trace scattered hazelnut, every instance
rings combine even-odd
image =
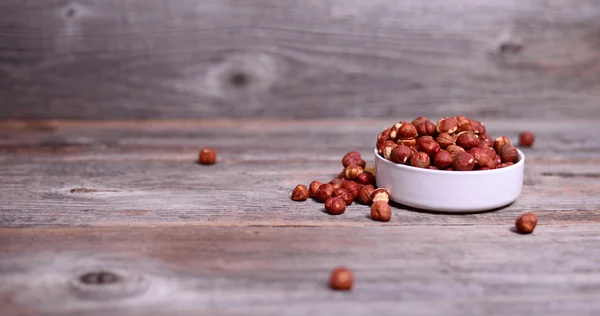
[[[514,146],[510,145],[506,145],[502,147],[500,154],[501,158],[502,158],[502,162],[511,162],[515,163],[519,160],[519,155],[517,150]]]
[[[199,154],[199,163],[205,165],[211,165],[216,163],[216,161],[217,155],[215,150],[211,148],[202,148]]]
[[[400,164],[407,164],[412,154],[410,147],[403,145],[399,145],[393,149],[390,156],[390,160],[395,163]]]
[[[333,189],[337,189],[342,187],[341,184],[342,183],[341,179],[335,178],[336,179],[332,179],[329,183],[330,184],[335,188]]]
[[[504,145],[509,145],[511,144],[509,139],[505,136],[501,136],[497,138],[496,138],[494,142],[494,148],[496,151],[496,152],[500,154],[502,147],[506,146]]]
[[[446,148],[446,149],[452,156],[456,156],[457,154],[466,152],[463,148],[457,145],[451,145]]]
[[[342,184],[342,188],[346,189],[352,195],[354,199],[356,199],[362,187],[362,186],[353,181],[345,180]]]
[[[314,181],[312,181],[309,186],[308,191],[310,197],[315,197],[315,195],[317,191],[321,185],[322,183],[316,180]]]
[[[365,171],[362,171],[364,172],[360,174],[355,178],[355,182],[362,185],[367,185],[372,184],[370,185],[375,185],[375,176],[369,172]]]
[[[404,145],[410,147],[412,147],[416,145],[417,143],[417,139],[415,138],[405,138],[407,139],[401,138],[403,139],[398,139],[397,142],[398,145]]]
[[[371,219],[376,221],[387,222],[391,219],[391,215],[392,215],[391,209],[388,203],[384,201],[374,201],[371,207]]]
[[[445,169],[451,166],[452,166],[453,161],[453,157],[452,156],[448,151],[444,150],[439,150],[434,157],[434,165],[440,169]]]
[[[427,154],[432,157],[440,150],[440,145],[430,136],[423,136],[418,139],[417,143],[420,149]]]
[[[294,201],[306,201],[309,195],[307,187],[304,185],[297,185],[293,191],[291,195],[291,199]]]
[[[325,201],[325,210],[331,215],[339,215],[344,213],[346,209],[346,203],[342,197],[339,196],[335,197],[331,197]]]
[[[468,150],[474,147],[476,147],[479,143],[479,138],[474,133],[470,132],[461,132],[457,137],[456,144],[466,150]]]
[[[469,171],[474,169],[475,165],[475,161],[472,155],[468,153],[464,152],[465,153],[459,153],[454,156],[453,163],[453,167],[455,170],[462,171]]]
[[[436,127],[437,132],[441,134],[442,133],[446,133],[451,134],[455,132],[457,130],[458,126],[456,119],[448,117],[446,117],[439,120]]]
[[[342,163],[344,167],[347,167],[352,164],[360,166],[363,168],[366,166],[366,161],[362,159],[361,155],[360,153],[356,151],[351,151],[353,152],[349,152],[342,158]]]
[[[339,188],[333,191],[332,197],[338,197],[338,196],[342,198],[346,204],[347,205],[351,205],[354,200],[353,196],[349,193],[349,191],[343,188]]]
[[[431,122],[428,120],[426,121],[421,123],[415,126],[418,132],[419,137],[420,136],[431,136],[436,134],[436,125]]]
[[[333,192],[335,189],[332,184],[327,183],[326,184],[322,184],[316,192],[315,197],[318,201],[323,202],[324,202],[332,196]]]
[[[535,140],[535,137],[533,133],[529,131],[525,131],[525,132],[520,133],[519,138],[519,146],[526,147],[530,147],[534,144]]]
[[[348,269],[344,267],[337,267],[332,270],[329,282],[330,287],[335,290],[344,291],[348,291],[352,289],[354,281],[352,272]]]
[[[371,196],[372,194],[375,190],[373,185],[364,185],[359,192],[357,199],[359,203],[366,205],[369,205],[371,202]]]
[[[352,180],[356,178],[359,174],[363,173],[364,169],[361,167],[357,165],[349,165],[349,166],[345,168],[345,177],[350,180]]]
[[[430,158],[428,154],[424,152],[419,152],[411,156],[411,165],[415,167],[422,168],[428,168],[430,165]]]
[[[447,133],[442,133],[437,136],[436,140],[442,149],[446,149],[448,146],[453,145],[455,144],[456,140],[456,139],[454,136]]]
[[[517,231],[522,234],[528,234],[532,233],[535,228],[537,224],[537,218],[535,214],[531,213],[527,213],[518,217],[515,222],[515,226]]]
[[[386,203],[390,202],[389,201],[389,194],[387,190],[383,188],[379,188],[374,190],[370,197],[372,202],[383,201]]]
[[[510,162],[505,162],[507,163],[502,163],[497,165],[497,167],[498,169],[508,167],[514,165],[514,163]]]

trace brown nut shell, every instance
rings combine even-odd
[[[291,195],[291,199],[294,201],[303,201],[307,200],[309,196],[308,192],[308,188],[304,185],[297,185],[293,191]]]
[[[375,221],[387,222],[390,221],[392,214],[391,209],[388,203],[383,201],[375,201],[371,206],[371,219]]]

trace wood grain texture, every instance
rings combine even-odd
[[[0,301],[5,315],[275,315],[396,315],[400,312],[412,315],[594,315],[600,312],[597,298],[600,293],[600,254],[597,250],[600,240],[596,224],[550,225],[542,220],[533,235],[520,235],[510,232],[507,226],[468,226],[437,229],[419,225],[403,227],[337,227],[233,228],[196,226],[152,228],[133,227],[105,228],[0,229],[0,252],[4,254],[0,259]],[[338,265],[346,265],[354,271],[356,282],[352,293],[334,293],[326,286],[329,270]],[[81,274],[99,270],[117,273],[123,278],[117,284],[86,286],[77,280]]]
[[[335,121],[234,120],[202,121],[117,122],[0,122],[0,177],[2,184],[0,191],[0,224],[5,227],[74,225],[79,226],[189,224],[212,226],[381,226],[368,218],[368,206],[354,205],[342,216],[329,216],[323,212],[322,205],[311,200],[301,203],[290,201],[291,190],[299,183],[307,184],[313,180],[328,181],[341,171],[341,157],[348,151],[359,150],[371,164],[375,134],[396,121],[379,120]],[[600,220],[600,172],[600,128],[595,120],[563,120],[558,130],[554,122],[541,121],[490,121],[486,123],[492,135],[506,135],[515,140],[517,134],[526,127],[537,134],[535,148],[525,149],[527,161],[524,189],[516,203],[495,212],[466,215],[444,215],[424,213],[399,205],[394,205],[394,217],[388,225],[509,225],[521,212],[533,210],[546,223],[591,223]],[[213,166],[201,166],[195,163],[201,146],[215,147],[219,153],[218,163]]]
[[[62,118],[81,119],[251,117],[261,116],[295,118],[417,116],[423,114],[436,116],[462,114],[486,117],[573,118],[600,117],[600,3],[594,0],[524,1],[463,0],[401,1],[351,1],[345,0],[315,1],[267,0],[243,1],[78,0],[74,1],[55,0],[33,1],[10,0],[0,3],[0,118]]]

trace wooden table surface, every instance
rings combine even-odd
[[[353,204],[342,216],[329,216],[316,201],[292,202],[289,195],[295,185],[317,179],[325,182],[339,173],[341,155],[358,149],[372,166],[374,136],[382,129],[394,123],[395,119],[285,120],[236,119],[232,120],[85,121],[5,121],[0,123],[0,303],[4,315],[226,315],[245,314],[268,315],[377,315],[492,315],[598,315],[600,311],[600,137],[600,127],[595,119],[485,120],[492,135],[506,135],[513,139],[525,128],[537,134],[535,146],[525,150],[527,159],[523,193],[514,204],[496,211],[471,214],[433,214],[393,204],[393,219],[387,223],[371,222],[367,206]],[[355,271],[355,289],[347,293],[332,292],[326,284],[330,269],[343,264]],[[533,235],[519,235],[510,230],[516,217],[527,210],[536,213],[540,222]],[[220,155],[214,167],[194,163],[200,146],[214,146]],[[115,283],[95,285],[81,282],[82,274],[108,272],[121,276]]]

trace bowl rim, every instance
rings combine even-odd
[[[498,169],[486,170],[453,171],[447,170],[436,170],[420,168],[402,164],[398,164],[388,160],[381,156],[375,147],[374,152],[376,159],[380,160],[391,168],[395,168],[399,170],[407,170],[417,172],[443,174],[449,175],[450,174],[458,176],[486,175],[504,172],[508,172],[513,169],[518,168],[525,163],[525,154],[521,150],[517,148],[519,155],[519,161],[513,165],[508,167]]]

